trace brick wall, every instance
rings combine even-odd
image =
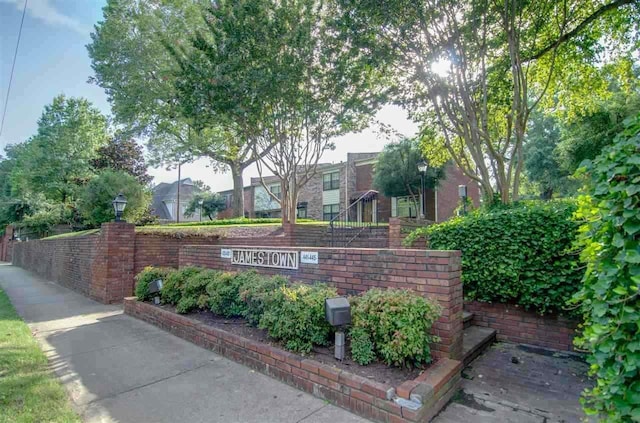
[[[458,206],[459,202],[458,189],[458,185],[467,185],[467,193],[475,208],[480,205],[480,190],[478,184],[465,175],[458,167],[450,164],[446,168],[446,175],[437,188],[437,202],[438,208],[436,221],[441,222],[447,220],[455,215],[454,211]]]
[[[555,315],[542,316],[514,305],[491,303],[473,302],[465,302],[464,309],[474,314],[472,324],[487,327],[497,330],[497,339],[517,343],[522,343],[560,350],[573,351],[573,340],[579,322],[560,316]]]
[[[124,302],[125,313],[155,325],[180,337],[311,394],[374,421],[387,423],[422,422],[431,420],[447,403],[458,390],[460,385],[462,364],[459,360],[440,359],[415,379],[407,381],[396,387],[374,381],[260,342],[239,336],[147,303],[139,302],[134,298],[127,298]]]
[[[294,247],[296,251],[317,251],[319,255],[319,264],[299,264],[298,270],[292,270],[232,265],[230,259],[221,258],[220,249],[228,246],[186,246],[180,249],[180,266],[192,265],[225,270],[245,270],[252,268],[263,274],[282,274],[290,276],[292,280],[307,282],[322,281],[336,287],[341,294],[353,294],[365,291],[374,287],[387,288],[391,287],[411,289],[427,297],[436,299],[443,307],[442,316],[434,326],[434,333],[441,338],[441,342],[435,345],[434,356],[439,357],[449,357],[458,360],[462,351],[462,285],[460,281],[460,251],[435,251],[419,250],[306,248]],[[262,248],[267,249],[277,249],[270,245]],[[255,244],[246,248],[256,248]]]
[[[426,240],[423,236],[417,239],[408,247],[405,247],[403,243],[405,238],[414,230],[418,228],[427,226],[434,223],[432,221],[428,221],[416,219],[404,218],[391,218],[389,221],[388,237],[389,235],[389,248],[424,248],[426,244]]]
[[[46,240],[37,240],[25,242],[12,242],[14,251],[13,258],[13,264],[31,271],[44,278],[55,281],[64,286],[89,296],[91,292],[92,272],[92,265],[96,255],[97,245],[100,239],[99,235],[89,235],[77,237]]]
[[[332,237],[328,225],[309,225],[305,224],[290,226],[287,231],[288,242],[282,246],[315,247],[326,247],[331,246]],[[361,227],[345,234],[338,235],[349,239],[355,237],[348,246],[351,248],[388,248],[388,227],[373,227],[360,232]]]

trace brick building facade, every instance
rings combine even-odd
[[[319,164],[316,175],[300,190],[298,201],[298,217],[327,221],[336,216],[356,201],[364,194],[375,189],[373,182],[378,153],[348,153],[346,162],[334,164]],[[444,178],[435,189],[426,189],[425,200],[419,204],[426,204],[425,216],[427,220],[439,222],[451,218],[459,204],[458,185],[466,185],[469,197],[475,206],[479,205],[480,193],[478,185],[465,175],[455,166],[447,165]],[[386,197],[381,193],[376,193],[371,201],[354,211],[354,217],[361,221],[388,222],[390,217],[418,217],[423,210],[418,210],[408,197]],[[264,217],[280,217],[281,213],[279,204],[267,191],[260,178],[251,178],[250,186],[244,187],[245,217],[257,218]],[[274,195],[279,196],[281,191],[280,179],[274,176],[263,177],[264,184]],[[227,199],[228,209],[219,214],[219,218],[227,218],[233,216],[231,210],[233,190],[219,192]]]

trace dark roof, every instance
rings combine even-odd
[[[153,188],[152,205],[152,213],[160,219],[172,220],[172,218],[166,206],[165,201],[170,200],[176,200],[178,188],[178,181],[171,183],[160,183]],[[195,186],[190,178],[181,179],[180,190],[181,204],[185,204],[183,200],[189,201],[199,189]]]

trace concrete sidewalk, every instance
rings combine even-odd
[[[136,319],[123,315],[121,306],[106,306],[14,266],[0,263],[0,286],[9,296],[17,311],[29,325],[72,400],[73,405],[86,422],[299,422],[366,423],[364,419],[192,344]]]

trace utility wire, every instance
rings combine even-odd
[[[13,60],[7,92],[5,100],[4,111],[3,110],[2,120],[0,124],[0,138],[3,131],[6,114],[8,107],[8,103],[14,72],[17,56],[18,51],[21,37],[22,30],[25,17],[27,5],[28,0],[25,0],[23,10],[21,21],[19,29],[17,41]]]

